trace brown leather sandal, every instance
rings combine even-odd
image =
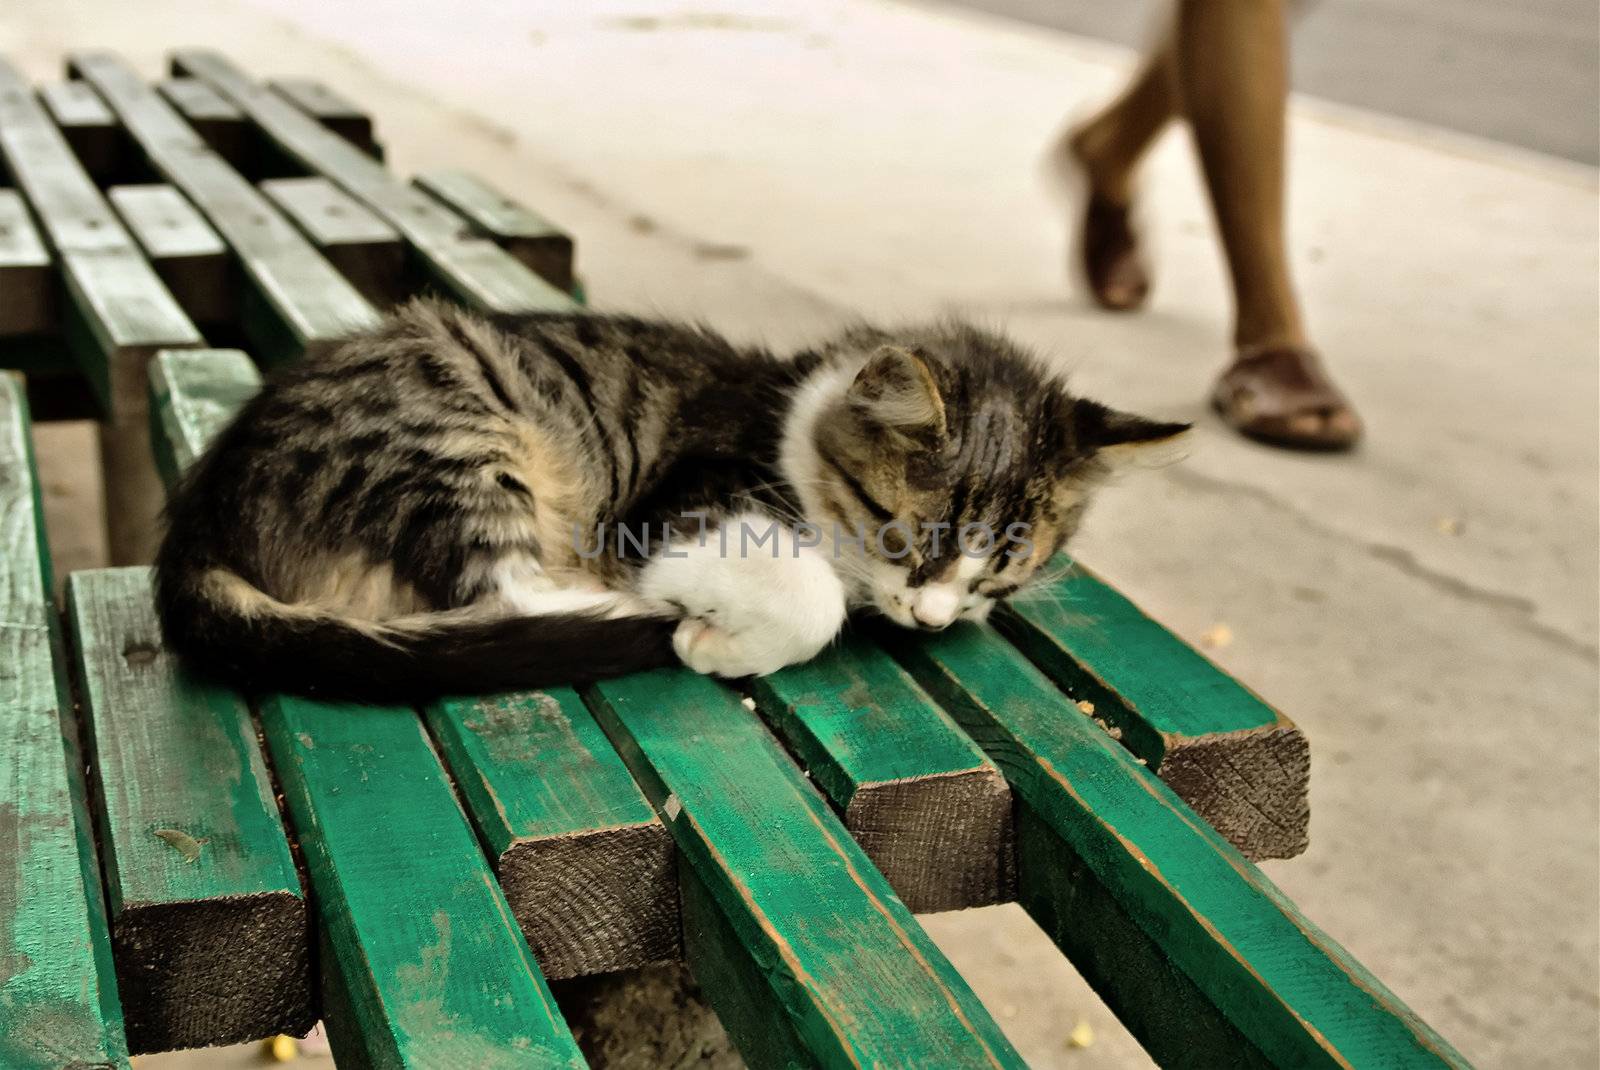
[[[1273,445],[1301,450],[1338,451],[1351,449],[1361,438],[1363,427],[1351,404],[1326,374],[1315,351],[1307,346],[1281,345],[1241,350],[1234,364],[1224,371],[1213,392],[1212,405],[1225,421],[1244,436]]]
[[[1150,278],[1139,249],[1129,206],[1117,204],[1097,193],[1090,191],[1080,234],[1079,255],[1086,282],[1095,300],[1102,308],[1113,311],[1133,311],[1143,306],[1150,289]]]

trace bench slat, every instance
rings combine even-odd
[[[685,950],[689,964],[744,1056],[760,1065],[786,1061],[827,1067],[887,1064],[912,1066],[1021,1065],[996,1025],[782,748],[734,694],[707,678],[684,670],[662,670],[598,684],[585,693],[590,706],[671,830],[679,849],[686,915]]]
[[[114,952],[130,1045],[137,1052],[233,1043],[280,1033],[302,1034],[315,1023],[306,906],[249,710],[235,693],[191,679],[163,646],[152,602],[150,570],[140,567],[75,572],[68,580],[68,619],[76,637],[75,662],[97,777],[96,816],[105,857]]]
[[[570,293],[573,288],[573,239],[545,218],[508,197],[470,172],[454,169],[440,169],[420,173],[413,179],[416,186],[462,215],[474,229],[495,242],[557,289]]]
[[[250,162],[250,128],[242,112],[205,83],[192,78],[167,78],[156,83],[156,90],[178,113],[207,145],[238,171],[248,174]]]
[[[1295,725],[1079,564],[1044,597],[1020,602],[996,614],[997,627],[1076,700],[1092,703],[1095,716],[1120,730],[1122,742],[1142,759],[1197,812],[1252,859],[1293,857],[1307,846],[1309,753],[1305,737]]]
[[[321,176],[267,180],[260,183],[261,190],[369,300],[382,307],[404,296],[405,248],[398,232],[360,202]]]
[[[428,708],[427,717],[465,803],[494,861],[500,883],[546,977],[564,979],[677,960],[679,953],[679,925],[672,839],[574,690],[559,687],[550,691],[444,701]]]
[[[42,85],[37,92],[40,100],[84,168],[101,185],[117,179],[127,165],[122,136],[109,109],[93,89],[82,82],[66,81]]]
[[[117,564],[147,560],[154,544],[155,516],[161,497],[147,433],[145,366],[157,348],[202,345],[202,338],[146,260],[16,71],[0,58],[0,154],[37,217],[63,275],[68,302],[62,310],[73,355],[110,417],[100,436],[112,557]]]
[[[960,625],[936,636],[899,639],[895,651],[917,678],[998,762],[1019,797],[1018,898],[1159,1062],[1213,1065],[1206,1054],[1255,1065],[1349,1067],[1464,1067],[1462,1058],[1344,950],[1312,925],[1272,883],[1131,754],[1071,707],[1043,673],[980,626]]]
[[[54,287],[50,256],[20,194],[14,189],[0,189],[0,292],[5,295],[0,304],[0,336],[37,333],[49,330],[55,326]]]
[[[910,908],[917,912],[950,910],[990,904],[1011,899],[1011,794],[1000,772],[887,654],[852,635],[809,662],[751,682],[758,708],[799,757],[819,787],[842,810],[847,828]]]
[[[205,323],[222,323],[234,320],[236,303],[232,295],[230,266],[225,244],[195,207],[177,190],[169,185],[154,184],[111,187],[106,195],[167,286],[193,320]]]
[[[198,457],[212,437],[223,429],[242,405],[260,389],[261,376],[246,354],[238,350],[166,350],[157,354],[150,368],[151,426],[158,466],[168,486]]]
[[[259,358],[271,364],[335,344],[352,333],[378,323],[376,311],[250,183],[203,143],[163,98],[145,86],[127,64],[108,52],[80,52],[69,57],[70,70],[96,87],[154,168],[169,182],[184,192],[224,238],[241,267],[248,286],[244,298],[244,327]]]
[[[374,138],[372,121],[366,113],[327,85],[313,78],[285,77],[267,81],[268,88],[333,132],[376,159],[383,160],[383,153]]]
[[[406,710],[359,706],[331,706],[275,695],[262,702],[261,720],[297,828],[316,831],[302,840],[321,919],[326,1020],[335,1058],[342,1065],[386,1067],[584,1067],[584,1061],[469,827],[416,713]]]
[[[175,51],[172,62],[176,73],[202,78],[240,107],[271,142],[314,174],[322,174],[372,208],[405,237],[440,287],[472,306],[489,311],[510,312],[570,309],[575,303],[490,241],[466,232],[458,216],[423,193],[399,181],[379,163],[244,74],[222,55],[202,48]]]
[[[19,1070],[52,1070],[61,1066],[126,1067],[127,1052],[92,833],[86,809],[75,718],[52,627],[51,585],[21,377],[0,371],[0,666],[0,836],[0,980],[0,1007],[5,1007],[0,1035],[0,1065]]]

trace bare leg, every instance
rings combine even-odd
[[[1323,370],[1308,341],[1289,269],[1284,236],[1284,155],[1287,76],[1285,0],[1179,0],[1174,34],[1156,49],[1125,93],[1071,136],[1066,147],[1088,174],[1092,192],[1085,237],[1092,236],[1099,198],[1099,248],[1114,255],[1102,258],[1100,278],[1112,282],[1129,277],[1128,263],[1142,267],[1129,229],[1125,249],[1106,239],[1104,203],[1128,205],[1138,161],[1172,116],[1180,112],[1189,120],[1225,250],[1235,296],[1235,339],[1239,357],[1225,372],[1213,399],[1226,420],[1244,433],[1281,444],[1325,448],[1348,447],[1360,434],[1359,420]],[[1092,284],[1095,280],[1094,242],[1085,242],[1086,264]]]

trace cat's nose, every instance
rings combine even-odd
[[[929,588],[918,592],[912,607],[912,616],[920,627],[931,630],[940,630],[950,625],[957,618],[960,608],[960,597],[955,591],[938,588]]]

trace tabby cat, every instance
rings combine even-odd
[[[677,661],[728,678],[767,673],[814,656],[836,636],[851,608],[872,609],[903,626],[940,629],[959,619],[983,619],[996,602],[1021,589],[1077,528],[1091,492],[1125,453],[1178,436],[1188,425],[1143,420],[1073,396],[1039,361],[998,335],[953,321],[893,332],[864,327],[789,359],[732,344],[709,329],[617,315],[551,314],[486,317],[424,300],[403,307],[379,328],[277,373],[189,471],[173,498],[157,566],[157,597],[167,641],[195,667],[237,684],[372,702],[582,682]]]

